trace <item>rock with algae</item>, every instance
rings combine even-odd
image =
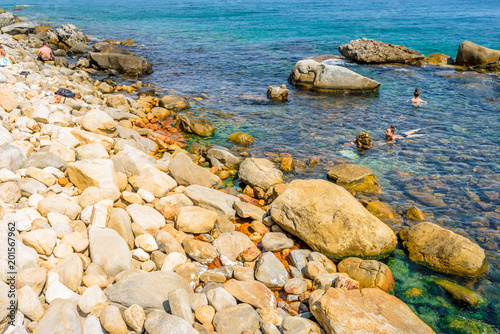
[[[450,315],[445,318],[447,324],[447,328],[450,334],[496,334],[499,332],[490,325],[483,322],[479,320],[467,318],[460,316],[454,315]]]

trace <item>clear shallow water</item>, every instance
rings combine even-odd
[[[90,35],[121,40],[131,36],[140,46],[131,50],[148,58],[154,65],[155,73],[142,80],[162,89],[194,97],[203,97],[202,101],[191,100],[193,112],[216,122],[218,132],[214,137],[202,141],[232,147],[226,139],[231,132],[242,131],[257,137],[256,145],[247,151],[261,157],[269,153],[291,153],[295,159],[307,161],[312,156],[319,156],[322,162],[314,168],[302,168],[288,178],[323,178],[332,164],[339,159],[365,165],[374,170],[384,189],[380,199],[388,203],[401,215],[414,203],[432,220],[479,243],[487,252],[491,268],[483,279],[472,281],[450,278],[479,292],[489,300],[488,306],[472,309],[456,305],[428,279],[439,275],[401,259],[412,271],[402,270],[396,261],[389,261],[398,281],[395,294],[410,304],[422,318],[443,332],[450,332],[447,314],[459,314],[499,327],[499,311],[494,308],[500,301],[500,258],[498,247],[500,240],[500,135],[500,81],[498,77],[460,72],[434,67],[378,66],[360,66],[345,62],[350,69],[383,83],[378,93],[357,96],[341,95],[325,96],[290,88],[290,102],[283,104],[268,102],[265,98],[266,86],[284,84],[295,62],[306,57],[327,54],[338,55],[337,46],[356,38],[366,37],[406,46],[427,54],[441,52],[454,57],[459,44],[465,40],[500,50],[500,3],[496,1],[450,1],[446,2],[426,1],[410,4],[400,1],[354,1],[339,4],[316,1],[290,1],[271,4],[263,1],[172,1],[166,4],[161,1],[138,2],[50,1],[30,1],[31,6],[15,13],[34,20],[56,24],[71,22]],[[385,128],[392,124],[401,132],[419,128],[424,137],[397,141],[393,146],[381,145],[362,153],[345,144],[361,131],[368,131],[373,139],[382,144]],[[429,104],[419,108],[405,104],[416,86]],[[405,289],[412,284],[420,286],[426,295],[425,302],[405,297]],[[11,11],[15,4],[9,0],[0,6]],[[397,228],[405,222],[390,222]]]

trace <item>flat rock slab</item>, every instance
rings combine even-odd
[[[236,201],[234,204],[234,208],[236,211],[237,215],[243,218],[249,218],[261,222],[263,217],[264,216],[266,212],[262,209],[252,204],[241,201]]]
[[[264,284],[260,282],[256,281],[240,281],[233,279],[231,279],[224,284],[224,289],[230,293],[234,297],[238,300],[243,303],[247,303],[251,305],[256,308],[276,307],[277,303],[276,299],[273,292]]]
[[[145,310],[163,310],[163,303],[168,301],[168,294],[172,291],[181,288],[192,294],[192,290],[188,282],[183,278],[177,274],[171,271],[163,271],[145,272],[138,270],[133,270],[123,273],[117,282],[107,287],[105,293],[111,301],[126,307],[136,304],[140,306]]]
[[[339,333],[363,333],[386,334],[431,334],[435,332],[414,314],[406,304],[397,298],[379,289],[374,288],[358,290],[348,290],[331,288],[327,291],[317,290],[312,292],[309,305],[312,313],[328,334]]]
[[[328,179],[346,188],[361,192],[380,192],[380,185],[373,171],[367,167],[353,164],[341,164],[333,167],[327,174]]]
[[[475,243],[466,238],[451,231],[434,224],[427,222],[423,222],[409,228],[405,228],[400,232],[400,236],[403,241],[403,245],[408,249],[410,259],[418,263],[439,271],[452,274],[468,276],[480,276],[489,268],[488,263],[482,248]]]
[[[261,241],[262,245],[266,251],[273,252],[279,251],[292,248],[294,244],[293,240],[287,237],[284,233],[278,232],[270,232],[265,234]]]
[[[312,59],[304,59],[296,63],[289,76],[288,80],[292,85],[308,89],[308,90],[329,93],[350,93],[369,92],[378,90],[381,84],[376,81],[361,75],[344,67],[320,63]]]
[[[164,226],[166,222],[164,217],[157,211],[155,209],[148,206],[137,204],[132,204],[127,207],[126,210],[131,217],[134,222],[140,225],[147,230],[155,230],[159,229]]]
[[[287,188],[270,206],[271,217],[281,228],[305,241],[314,250],[320,252],[331,258],[341,259],[351,256],[366,258],[377,258],[385,256],[396,247],[397,239],[393,231],[386,225],[370,213],[344,188],[324,180],[293,180]]]
[[[235,211],[233,208],[234,203],[239,200],[236,196],[230,195],[214,189],[198,185],[191,185],[186,187],[183,194],[187,196],[196,206],[216,212],[219,217],[231,220],[235,215]]]
[[[209,169],[196,165],[188,156],[182,153],[178,153],[171,161],[169,165],[169,171],[172,176],[179,185],[187,186],[192,185],[198,185],[210,188],[218,189],[222,184],[221,179],[216,175],[210,172]]]
[[[394,63],[414,64],[418,61],[422,61],[424,57],[421,53],[403,46],[385,43],[380,41],[363,38],[361,39],[353,40],[346,44],[339,46],[339,52],[346,58],[354,61],[358,63],[369,64]]]

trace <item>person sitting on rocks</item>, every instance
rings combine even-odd
[[[37,55],[38,56],[37,60],[45,62],[46,61],[53,61],[54,59],[54,55],[51,48],[49,47],[47,42],[45,40],[43,43],[43,46],[38,50]]]
[[[15,59],[11,56],[7,55],[3,46],[4,45],[0,45],[0,67],[5,67],[3,66],[9,67],[13,64],[17,63],[16,62]]]
[[[416,106],[421,105],[419,104],[428,103],[420,98],[420,93],[418,88],[416,88],[414,92],[414,97],[407,101],[407,102],[411,102]]]

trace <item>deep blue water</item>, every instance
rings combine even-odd
[[[243,131],[257,137],[256,145],[247,151],[260,157],[273,153],[291,153],[295,159],[305,161],[315,155],[323,161],[316,167],[299,169],[288,178],[325,177],[327,170],[339,159],[365,165],[374,170],[384,189],[381,198],[402,215],[413,203],[421,208],[430,220],[464,235],[480,244],[487,252],[491,268],[484,278],[472,282],[450,278],[479,292],[490,300],[487,306],[471,309],[452,303],[443,292],[423,283],[418,286],[427,294],[426,302],[405,298],[403,288],[396,289],[396,295],[410,304],[419,315],[438,330],[448,332],[449,314],[460,314],[498,326],[500,310],[494,307],[500,302],[500,256],[498,246],[500,242],[500,77],[435,67],[381,66],[360,66],[347,62],[338,63],[382,83],[379,93],[359,96],[313,94],[290,87],[290,102],[283,104],[266,102],[265,95],[268,86],[285,84],[293,65],[300,59],[323,54],[338,55],[338,46],[357,38],[366,37],[406,46],[426,54],[440,52],[455,57],[459,44],[466,39],[493,49],[500,49],[500,1],[359,1],[339,2],[290,0],[277,2],[255,1],[106,1],[50,1],[32,0],[29,7],[15,13],[33,20],[54,24],[73,23],[87,34],[102,40],[108,38],[121,40],[130,37],[139,45],[131,50],[153,62],[155,73],[141,80],[152,84],[160,90],[174,92],[193,97],[202,97],[203,101],[190,100],[193,111],[215,122],[218,130],[214,137],[202,141],[232,147],[226,138],[232,132]],[[345,144],[361,131],[368,131],[373,139],[382,143],[385,128],[392,124],[401,132],[419,128],[424,137],[402,140],[391,146],[380,145],[362,154]],[[398,286],[408,288],[408,282],[425,281],[439,275],[406,262],[412,269],[408,277],[394,265]],[[416,86],[428,104],[418,109],[405,104]],[[7,0],[0,7],[10,11],[19,3]],[[436,303],[441,298],[449,303]]]

